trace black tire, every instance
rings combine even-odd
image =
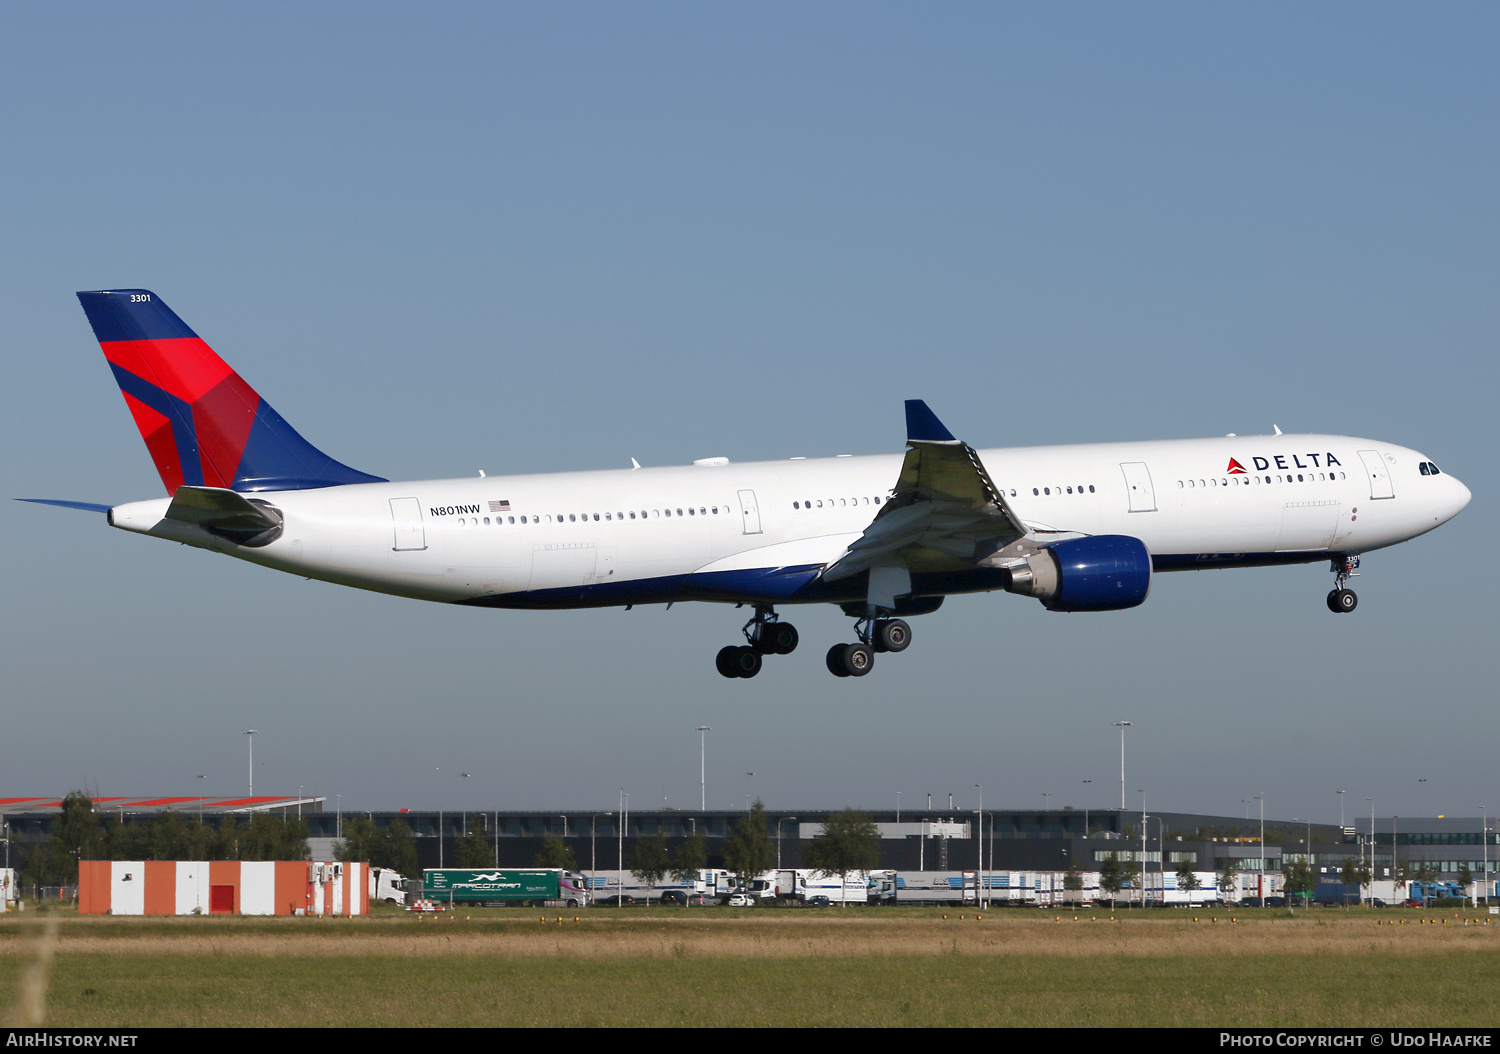
[[[786,655],[794,651],[799,643],[799,633],[791,623],[776,622],[765,625],[762,630],[760,642],[762,651],[771,654]]]
[[[848,645],[836,644],[829,649],[826,658],[826,664],[830,673],[837,677],[846,677],[850,675],[848,671],[843,664],[843,654]]]
[[[1357,605],[1357,597],[1353,590],[1347,589],[1335,590],[1338,606],[1336,610],[1342,613],[1348,613],[1354,611]]]
[[[752,678],[760,672],[762,664],[762,659],[760,653],[752,647],[748,646],[734,648],[735,655],[732,661],[735,671],[734,675],[743,678]]]
[[[873,668],[874,650],[861,642],[844,646],[841,658],[841,664],[849,676],[858,677],[864,676]]]
[[[727,678],[736,678],[740,676],[737,667],[737,653],[740,649],[736,646],[727,646],[718,652],[716,659],[716,668],[721,675]]]
[[[877,622],[874,637],[876,651],[899,653],[909,647],[912,639],[910,627],[903,619],[885,619]]]

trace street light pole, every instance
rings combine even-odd
[[[242,734],[247,735],[248,755],[249,766],[248,771],[248,796],[253,798],[253,736],[258,733],[258,730],[244,730]]]
[[[696,726],[695,730],[700,731],[700,811],[706,811],[706,770],[705,766],[706,756],[706,732],[712,730],[710,726]]]
[[[1132,723],[1128,721],[1114,722],[1114,726],[1120,728],[1120,740],[1121,746],[1120,755],[1121,759],[1120,778],[1120,810],[1123,814],[1125,807],[1125,730]]]
[[[977,830],[978,844],[977,876],[976,901],[976,907],[984,908],[984,856],[983,805],[982,786],[976,782],[975,786],[979,793],[979,802]]]
[[[1487,905],[1490,891],[1487,885],[1489,881],[1487,850],[1488,840],[1487,807],[1482,806],[1482,834],[1481,839],[1483,851],[1481,881],[1484,885]]]
[[[1263,905],[1266,894],[1264,875],[1265,854],[1264,801],[1264,793],[1255,796],[1256,800],[1260,802],[1260,856],[1258,882],[1258,889]]]

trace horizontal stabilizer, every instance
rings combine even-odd
[[[88,511],[107,515],[111,507],[107,505],[66,500],[48,499],[23,499],[18,500],[35,503],[45,504]]]

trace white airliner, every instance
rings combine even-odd
[[[1354,610],[1357,597],[1346,585],[1363,553],[1415,538],[1456,516],[1470,501],[1469,489],[1416,450],[1354,437],[1295,434],[977,450],[956,439],[922,401],[907,401],[907,450],[893,455],[739,463],[712,457],[683,466],[395,483],[348,468],[306,442],[150,290],[79,292],[79,297],[170,496],[115,506],[25,498],[105,513],[113,527],[193,545],[305,577],[417,599],[498,608],[568,608],[701,601],[750,605],[755,613],[743,629],[747,644],[723,648],[716,664],[725,677],[754,677],[765,655],[791,652],[799,636],[776,606],[833,602],[855,621],[856,642],[831,647],[826,665],[837,677],[866,675],[877,652],[903,652],[912,640],[906,617],[934,611],[948,594],[1002,590],[1034,597],[1053,612],[1106,611],[1142,604],[1155,572],[1329,561],[1337,583],[1327,602],[1335,613]]]

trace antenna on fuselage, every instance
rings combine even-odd
[[[638,463],[636,459],[632,457],[631,460],[633,470],[641,468],[640,464]]]
[[[1283,434],[1281,429],[1273,423],[1274,434],[1279,436]]]

